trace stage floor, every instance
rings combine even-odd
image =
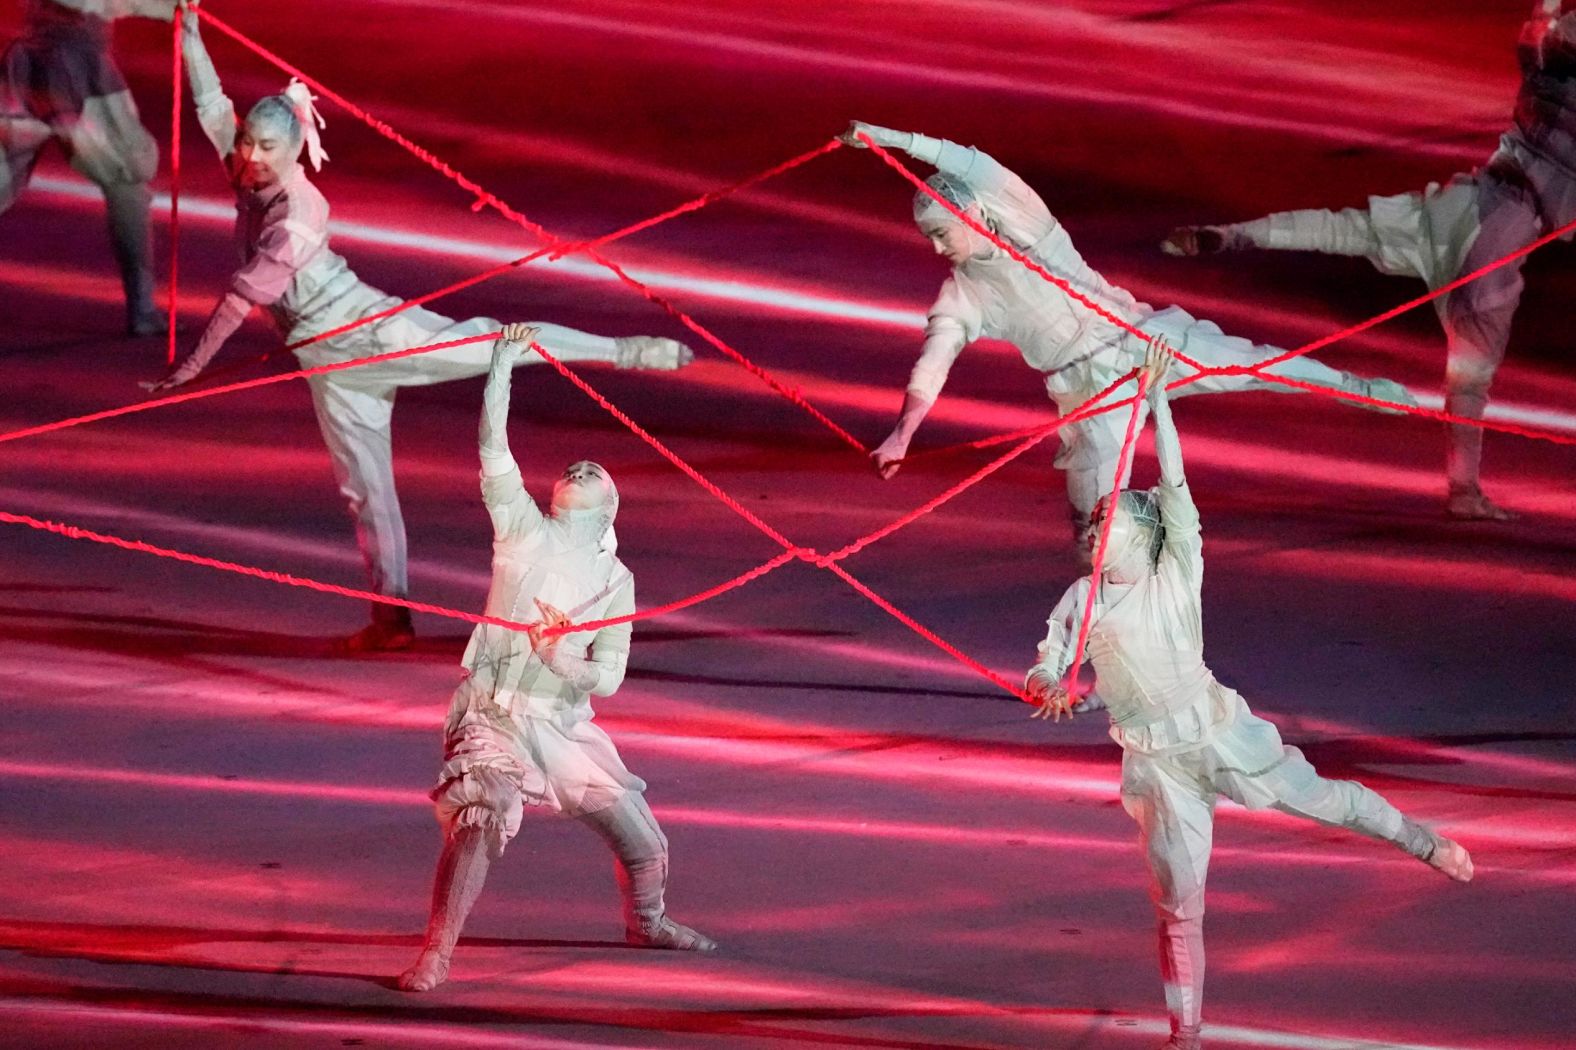
[[[600,842],[570,821],[532,817],[495,869],[442,989],[417,998],[391,988],[420,943],[438,838],[426,798],[467,626],[422,615],[413,652],[348,659],[331,646],[365,618],[357,603],[4,525],[0,546],[0,1047],[1142,1047],[1162,1041],[1164,1013],[1137,833],[1116,798],[1120,759],[1100,714],[1050,726],[823,571],[794,564],[723,598],[637,627],[627,684],[597,708],[672,840],[671,912],[724,943],[705,957],[624,948],[610,862]],[[1478,163],[1491,150],[1515,89],[1512,46],[1524,3],[1310,3],[849,4],[826,16],[805,5],[587,1],[558,11],[501,3],[285,1],[214,11],[559,232],[599,234],[818,145],[854,117],[977,143],[1037,185],[1094,266],[1156,306],[1174,302],[1253,339],[1293,347],[1419,293],[1357,260],[1244,257],[1175,261],[1154,248],[1170,226],[1397,193]],[[1472,849],[1478,879],[1463,887],[1370,840],[1221,804],[1209,898],[1211,1046],[1554,1050],[1576,1030],[1576,738],[1570,657],[1576,582],[1571,448],[1491,434],[1485,487],[1522,520],[1478,525],[1444,518],[1441,426],[1302,397],[1254,394],[1180,401],[1176,413],[1206,534],[1209,663],[1329,776],[1358,778]],[[661,226],[608,250],[873,446],[891,425],[943,265],[908,224],[909,190],[874,157],[844,149],[749,194]],[[0,509],[360,588],[363,571],[303,384],[295,381],[0,445]],[[988,460],[980,451],[920,461],[891,481],[736,366],[705,349],[691,369],[663,376],[587,368],[583,375],[751,510],[801,544],[831,550],[924,502]],[[118,339],[122,311],[95,190],[53,157],[0,226],[0,431],[124,404],[164,368],[160,342]],[[1049,444],[847,564],[854,574],[991,669],[1018,679],[1076,566]],[[596,458],[619,479],[621,548],[644,608],[688,595],[763,562],[778,550],[545,367],[515,379],[514,447],[535,493],[573,459]],[[530,249],[529,239],[329,104],[323,187],[341,224],[335,246],[369,283],[411,297]],[[479,610],[491,554],[474,450],[479,379],[401,393],[396,454],[417,600]],[[1570,248],[1556,245],[1528,265],[1529,295],[1495,393],[1503,416],[1574,434]],[[685,335],[665,314],[584,264],[528,268],[434,305],[448,314],[555,321],[611,334]],[[965,352],[916,452],[1049,419],[1039,380],[1004,346]],[[187,111],[181,241],[184,347],[199,329],[234,260],[226,188]],[[1444,346],[1426,308],[1319,355],[1338,367],[1398,378],[1439,404]],[[118,47],[151,129],[168,144],[168,28],[127,24]],[[279,88],[281,77],[210,32],[216,62],[238,101]],[[219,361],[241,361],[278,345],[255,318]],[[1155,476],[1147,440],[1135,476]]]

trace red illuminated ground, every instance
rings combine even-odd
[[[637,626],[630,680],[599,709],[673,842],[672,911],[725,943],[717,956],[689,957],[623,949],[610,864],[600,843],[570,821],[532,821],[496,868],[444,989],[419,999],[391,990],[423,927],[437,836],[425,799],[466,627],[424,616],[414,653],[346,660],[329,647],[365,617],[356,603],[4,526],[0,540],[0,1046],[1153,1048],[1165,1023],[1136,834],[1115,796],[1119,756],[1098,715],[1050,727],[823,572],[798,564],[692,611]],[[855,117],[980,144],[1036,184],[1094,265],[1151,303],[1176,303],[1259,340],[1292,347],[1418,292],[1355,261],[1284,258],[1166,259],[1153,246],[1172,225],[1398,193],[1483,159],[1509,110],[1520,2],[931,2],[812,4],[589,0],[571,5],[389,1],[215,3],[214,10],[559,232],[600,234],[818,145]],[[1444,520],[1439,426],[1346,409],[1324,399],[1249,395],[1183,401],[1176,412],[1206,528],[1209,662],[1329,775],[1359,778],[1472,849],[1479,880],[1463,888],[1370,841],[1222,805],[1210,891],[1208,1014],[1214,1047],[1553,1050],[1576,1028],[1576,751],[1569,656],[1576,589],[1576,456],[1569,448],[1491,435],[1485,482],[1521,522],[1481,526]],[[844,149],[744,197],[661,226],[608,250],[872,445],[887,432],[943,265],[907,224],[908,188],[874,158]],[[362,570],[303,386],[291,382],[0,446],[0,508],[358,587]],[[752,510],[802,544],[830,550],[923,502],[986,460],[981,453],[931,459],[882,484],[855,454],[732,364],[709,352],[690,370],[660,377],[587,370],[588,378]],[[0,226],[0,431],[130,402],[162,368],[162,346],[119,340],[119,295],[93,190],[55,159]],[[1017,678],[1075,566],[1048,446],[847,564],[852,572],[989,667]],[[612,469],[623,493],[621,548],[647,607],[690,594],[764,561],[778,550],[546,369],[516,379],[515,446],[533,488],[587,455]],[[344,224],[336,246],[371,284],[413,296],[530,249],[519,231],[330,106],[323,188]],[[417,599],[479,609],[490,553],[473,460],[479,380],[401,393],[397,451]],[[1529,293],[1495,396],[1515,418],[1576,432],[1569,248],[1556,245],[1528,265]],[[683,334],[652,305],[583,269],[534,268],[455,296],[444,312],[559,321],[602,332]],[[1024,427],[1048,416],[1038,382],[1005,347],[968,351],[916,449]],[[181,258],[187,330],[197,331],[232,262],[225,188],[199,136],[187,134]],[[1422,311],[1324,353],[1330,363],[1440,392],[1443,346]],[[126,25],[118,46],[151,128],[168,143],[168,28]],[[279,89],[282,77],[210,34],[217,62],[238,101]],[[276,345],[255,319],[222,359],[236,362]]]

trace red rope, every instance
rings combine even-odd
[[[521,632],[532,625],[501,618],[469,613],[445,607],[322,582],[313,579],[185,552],[56,522],[0,511],[0,522],[20,525],[72,539],[83,540],[272,582],[365,601],[402,607],[442,617],[478,624],[490,624]],[[734,578],[685,598],[624,616],[576,624],[570,627],[546,631],[548,635],[585,631],[668,614],[706,601],[751,582],[799,557],[798,551],[786,551],[781,555]]]
[[[527,625],[504,619],[468,613],[429,604],[321,582],[311,579],[212,558],[101,533],[71,525],[0,511],[0,522],[15,524],[77,540],[83,540],[282,584],[345,597],[401,607],[479,624],[490,624],[523,631]]]
[[[1222,375],[1241,371],[1259,373],[1285,360],[1312,352],[1366,330],[1443,296],[1552,242],[1576,232],[1576,219],[1500,258],[1427,293],[1414,298],[1364,321],[1352,325],[1253,366],[1232,366],[1218,370]]]
[[[949,643],[847,572],[841,565],[833,563],[824,567],[838,576],[870,601],[926,640],[981,676],[1011,694],[1026,702],[1031,702],[1023,690]]]
[[[173,19],[171,168],[170,187],[170,247],[167,364],[172,367],[176,359],[177,345],[178,295],[179,207],[180,190],[182,109],[184,72],[183,65],[183,13],[177,10]]]
[[[1116,468],[1115,477],[1091,566],[1090,585],[1082,617],[1070,674],[1067,679],[1069,699],[1073,694],[1084,659],[1086,646],[1092,623],[1092,614],[1100,588],[1100,579],[1109,542],[1109,534],[1118,509],[1118,502],[1123,480],[1137,436],[1137,424],[1141,415],[1148,379],[1146,374],[1140,373],[1132,413],[1129,419]]]
[[[1451,292],[1576,230],[1576,219],[1554,231],[1470,273],[1364,321],[1252,365],[1206,366],[1181,353],[1175,353],[1176,359],[1198,370],[1196,375],[1168,385],[1168,391],[1211,375],[1236,375],[1247,374],[1307,390],[1457,424],[1491,429],[1561,444],[1576,443],[1568,437],[1539,429],[1467,418],[1406,405],[1353,395],[1269,374],[1266,370],[1293,358],[1305,355],[1375,326]],[[895,157],[862,132],[858,137],[884,162],[963,223],[1042,278],[1107,321],[1149,343],[1158,337],[1148,334],[1076,290],[1067,281],[1052,274],[1028,256],[937,193]],[[1013,440],[1021,431],[931,451],[923,455],[937,455],[963,448],[984,447]]]
[[[321,95],[333,101],[377,132],[400,146],[474,196],[473,210],[491,206],[506,218],[547,242],[553,250],[571,250],[576,245],[562,240],[427,150],[401,134],[384,122],[233,28],[204,9],[198,8],[199,15],[221,32],[283,71],[299,79]],[[640,291],[643,296],[669,313],[715,348],[745,368],[775,391],[805,411],[857,451],[865,454],[869,450],[845,429],[834,423],[795,389],[783,383],[644,284],[631,277],[592,247],[587,245],[583,250],[592,260],[614,272],[623,282]],[[843,143],[834,139],[803,156],[806,161],[840,147]]]
[[[1576,445],[1576,436],[1518,424],[1462,416],[1439,410],[1387,401],[1282,376],[1264,374],[1260,378],[1290,387],[1340,400],[1366,405],[1447,423],[1506,433],[1563,445]]]
[[[598,620],[584,621],[559,628],[549,628],[543,632],[548,636],[570,633],[594,631],[602,628],[666,615],[709,600],[753,581],[798,558],[798,552],[790,550],[728,581],[686,598],[621,616]]]
[[[1000,676],[941,638],[852,576],[833,560],[821,558],[815,550],[798,546],[729,496],[572,371],[534,342],[531,347],[563,375],[671,463],[752,525],[785,548],[783,558],[800,558],[834,573],[875,604],[927,640],[976,672],[1021,699],[1027,700],[1027,695]],[[646,614],[636,613],[624,621],[645,618]],[[761,574],[776,566],[769,562],[761,568]]]
[[[622,424],[705,490],[735,513],[790,552],[798,553],[801,549],[695,469],[583,379],[536,342],[530,345],[545,361]]]
[[[887,537],[926,515],[980,482],[1061,429],[1098,414],[1095,405],[1137,373],[1134,369],[1116,380],[1077,409],[1058,419],[1029,431],[1025,439],[1012,449],[931,500],[891,523],[815,561],[816,565],[842,560]]]

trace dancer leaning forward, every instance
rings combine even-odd
[[[1098,579],[1081,578],[1063,594],[1049,620],[1038,663],[1029,671],[1025,685],[1040,707],[1035,717],[1059,717],[1072,709],[1066,676],[1087,604],[1094,604],[1086,648],[1111,718],[1111,736],[1123,747],[1122,801],[1139,825],[1158,917],[1161,967],[1172,1033],[1166,1050],[1195,1050],[1200,1044],[1204,966],[1202,922],[1216,798],[1221,795],[1252,809],[1271,808],[1383,840],[1463,883],[1471,879],[1474,867],[1465,848],[1408,818],[1378,794],[1357,782],[1323,779],[1297,748],[1284,745],[1274,725],[1254,714],[1236,692],[1218,683],[1202,658],[1201,593],[1203,565],[1199,518],[1184,477],[1180,445],[1163,386],[1172,351],[1158,340],[1150,346],[1144,366],[1162,483],[1146,492],[1127,489],[1098,503],[1085,540],[1092,550],[1105,517],[1112,516],[1107,551]]]
[[[525,805],[536,806],[577,818],[604,839],[615,854],[629,944],[705,952],[718,947],[711,939],[668,918],[663,904],[668,872],[667,841],[643,797],[645,783],[626,769],[611,739],[595,724],[590,698],[613,695],[623,680],[632,631],[628,623],[580,633],[549,634],[552,627],[634,612],[633,577],[616,555],[617,490],[607,470],[587,460],[570,465],[555,484],[546,516],[525,489],[506,437],[511,372],[536,336],[536,329],[514,323],[493,346],[480,426],[481,486],[496,536],[487,615],[519,622],[540,619],[527,635],[494,625],[478,625],[472,634],[445,726],[445,757],[433,795],[444,834],[425,943],[417,962],[398,979],[401,989],[426,992],[444,981],[464,921],[479,894],[489,867],[519,830]]]
[[[150,390],[165,390],[194,380],[256,307],[265,307],[280,334],[291,344],[316,339],[294,352],[305,369],[481,336],[500,330],[499,321],[481,316],[457,322],[364,284],[329,244],[329,204],[299,162],[303,147],[315,171],[327,159],[317,134],[321,121],[305,86],[293,80],[283,93],[262,98],[240,122],[202,40],[195,0],[180,0],[184,27],[184,58],[200,123],[221,158],[236,198],[238,247],[242,261],[191,352]],[[346,497],[373,591],[401,599],[408,595],[407,538],[394,478],[392,416],[398,390],[483,375],[490,365],[484,341],[308,377],[314,406],[342,496]],[[690,362],[692,351],[674,340],[652,336],[604,337],[553,324],[536,323],[543,344],[562,361],[610,363],[622,368],[673,370]],[[371,624],[346,640],[345,648],[355,652],[405,649],[415,640],[408,608],[374,602]],[[519,364],[537,363],[537,355],[523,355]],[[352,329],[325,338],[326,334],[349,324]]]

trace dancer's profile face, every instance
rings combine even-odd
[[[611,484],[606,471],[597,464],[590,461],[580,461],[567,468],[554,484],[552,499],[552,508],[563,510],[591,510],[603,506],[610,496]]]
[[[302,144],[299,139],[290,137],[287,131],[276,122],[248,118],[236,140],[236,149],[243,166],[243,174],[251,186],[265,186],[275,184],[298,156]]]
[[[931,243],[935,251],[953,265],[961,265],[970,258],[988,254],[991,248],[990,242],[961,223],[952,221],[929,219],[920,224],[920,231]],[[975,209],[971,206],[970,213]]]

